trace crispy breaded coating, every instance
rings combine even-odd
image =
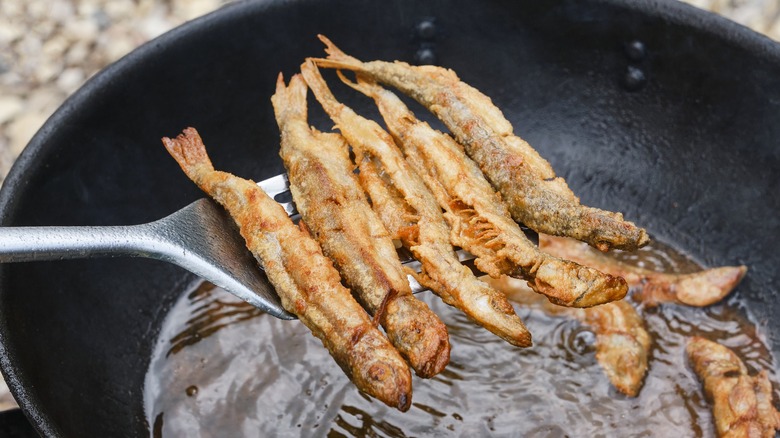
[[[469,269],[460,263],[449,241],[449,230],[443,218],[438,204],[421,179],[409,166],[387,132],[374,122],[358,115],[335,99],[313,63],[307,62],[301,66],[302,74],[318,100],[354,149],[359,167],[361,181],[380,217],[386,221],[386,225],[393,236],[400,239],[422,265],[422,271],[417,277],[419,282],[434,291],[448,304],[460,309],[481,325],[516,346],[531,346],[531,336],[505,297],[478,280]]]
[[[721,300],[735,288],[747,272],[747,266],[727,266],[708,269],[688,274],[670,274],[653,271],[629,265],[609,256],[597,252],[575,240],[545,235],[539,235],[540,249],[556,256],[573,260],[584,265],[590,266],[613,275],[625,278],[630,287],[638,287],[637,292],[632,295],[633,299],[638,300],[649,306],[655,306],[661,303],[668,302],[698,307],[708,306]]]
[[[596,358],[612,384],[622,393],[632,397],[637,396],[648,369],[648,356],[651,345],[651,339],[644,327],[644,321],[632,305],[624,300],[620,300],[600,306],[585,309],[585,322],[592,327],[597,336],[597,345]]]
[[[318,66],[356,71],[382,83],[395,87],[424,105],[438,117],[464,146],[467,153],[478,165],[492,185],[500,192],[514,219],[539,232],[572,237],[587,242],[603,251],[613,248],[633,250],[646,244],[649,240],[644,230],[623,219],[622,214],[583,206],[569,188],[563,178],[557,176],[548,162],[543,158],[526,142],[514,134],[512,126],[487,96],[463,82],[450,70],[434,66],[412,66],[403,62],[386,62],[380,61],[362,62],[344,53],[321,34],[320,38],[326,45],[327,59],[314,59]]]
[[[475,265],[482,271],[494,277],[509,275],[528,280],[531,287],[557,304],[578,307],[586,307],[621,299],[628,289],[621,279],[543,253],[527,238],[476,165],[454,140],[417,119],[414,115],[396,95],[374,83],[361,78],[355,85],[342,77],[347,83],[375,100],[389,130],[415,171],[420,175],[446,212],[444,216],[451,227],[451,242],[476,255]]]
[[[761,437],[772,438],[776,436],[776,430],[780,429],[780,414],[773,405],[773,390],[765,369],[754,376],[749,376],[746,366],[733,351],[715,342],[699,337],[694,337],[689,340],[686,350],[690,362],[696,374],[703,383],[705,394],[712,403],[712,412],[718,435],[722,437]]]
[[[577,309],[558,306],[540,298],[524,282],[508,277],[502,277],[498,279],[486,278],[485,280],[497,289],[507,294],[509,299],[523,305],[540,309],[549,314],[575,318],[590,326],[596,336],[596,359],[613,386],[623,394],[633,397],[638,395],[648,370],[648,358],[651,345],[651,338],[644,326],[644,321],[633,306],[625,300],[617,301],[585,309]]]
[[[320,339],[339,365],[360,390],[401,411],[406,411],[410,407],[412,392],[410,371],[403,359],[341,283],[339,275],[329,259],[324,256],[320,247],[303,228],[295,226],[281,206],[269,197],[253,182],[214,169],[196,129],[188,128],[175,139],[163,138],[164,145],[190,179],[227,209],[235,221],[250,250],[263,268],[280,297],[284,308],[295,315]]]
[[[332,259],[345,280],[358,299],[381,324],[395,347],[408,361],[419,376],[428,378],[442,371],[449,361],[450,345],[446,327],[427,305],[414,296],[390,236],[382,223],[371,208],[354,174],[346,142],[342,136],[334,133],[321,133],[308,126],[306,101],[307,87],[300,74],[293,76],[287,88],[280,74],[272,100],[282,139],[280,153],[288,172],[291,189],[298,211],[327,256]]]

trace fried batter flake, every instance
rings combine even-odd
[[[531,336],[505,297],[478,280],[469,269],[460,263],[449,241],[449,230],[443,218],[438,204],[421,179],[409,166],[387,132],[374,122],[364,118],[336,100],[320,75],[315,64],[308,61],[301,66],[302,74],[317,99],[355,150],[360,171],[360,179],[371,200],[373,207],[383,219],[393,237],[400,239],[422,265],[422,272],[416,276],[419,282],[432,290],[448,304],[460,309],[478,323],[503,339],[517,346],[531,346]]]
[[[765,369],[754,376],[749,376],[746,366],[733,351],[718,343],[699,337],[694,337],[689,340],[686,350],[690,362],[696,374],[703,383],[705,394],[712,403],[712,411],[718,435],[722,437],[760,437],[773,438],[780,427],[780,414],[773,405],[773,389]]]
[[[369,204],[353,172],[346,142],[340,134],[322,133],[308,126],[306,101],[307,87],[301,75],[294,75],[286,87],[280,74],[272,101],[281,133],[281,155],[288,173],[292,194],[303,220],[360,301],[383,327],[394,346],[409,362],[419,376],[429,378],[442,371],[449,361],[450,345],[446,327],[427,305],[414,296],[392,241],[386,229]]]
[[[308,234],[304,227],[296,227],[281,206],[268,196],[253,182],[214,169],[196,129],[188,128],[175,139],[164,138],[163,143],[188,177],[204,191],[225,207],[234,219],[250,250],[263,268],[278,294],[285,309],[294,314],[320,339],[339,365],[360,390],[401,411],[406,411],[410,407],[412,392],[410,371],[403,359],[342,284],[339,275],[329,259],[323,255],[321,248]]]
[[[463,82],[450,70],[434,66],[412,66],[403,62],[361,61],[344,53],[321,34],[320,38],[326,45],[327,59],[314,59],[318,66],[356,71],[379,82],[393,86],[416,100],[433,112],[451,131],[483,172],[492,185],[500,192],[514,219],[539,232],[572,237],[587,242],[603,251],[613,248],[633,250],[646,244],[649,240],[644,230],[623,219],[622,214],[583,206],[569,188],[563,178],[557,176],[548,162],[543,158],[526,142],[514,134],[512,126],[487,96]]]

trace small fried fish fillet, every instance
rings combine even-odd
[[[624,300],[617,301],[585,309],[576,309],[557,306],[545,300],[540,300],[538,294],[534,294],[522,281],[508,277],[502,277],[498,279],[484,279],[489,283],[506,294],[511,300],[523,305],[538,308],[550,314],[575,318],[590,326],[596,336],[596,359],[613,386],[623,394],[633,397],[637,396],[641,388],[648,369],[648,357],[651,344],[651,337],[644,327],[644,321],[632,305]]]
[[[427,305],[414,296],[390,236],[368,202],[354,173],[346,142],[342,136],[334,133],[321,133],[308,126],[306,98],[307,86],[300,75],[293,76],[287,88],[280,73],[272,100],[281,135],[281,156],[287,169],[293,197],[305,223],[359,300],[383,327],[394,346],[408,361],[419,376],[429,378],[442,371],[449,361],[450,345],[446,327]]]
[[[689,360],[696,374],[703,383],[705,394],[712,403],[712,411],[718,435],[722,437],[761,437],[772,438],[776,436],[776,430],[780,429],[780,414],[774,406],[772,401],[773,395],[772,386],[765,369],[754,376],[749,376],[745,365],[734,352],[718,343],[699,337],[694,337],[689,340],[686,350]]]
[[[622,279],[541,252],[524,234],[474,162],[466,156],[462,147],[450,137],[433,129],[426,123],[418,120],[396,95],[373,82],[360,78],[355,84],[341,76],[344,81],[375,100],[388,128],[415,171],[420,175],[445,211],[445,217],[451,227],[451,242],[475,255],[477,268],[493,277],[505,275],[526,279],[534,290],[545,295],[556,304],[575,307],[587,307],[621,299],[625,296],[628,288]]]
[[[644,230],[623,219],[622,214],[583,206],[569,188],[563,178],[557,177],[549,163],[526,142],[514,134],[512,126],[487,96],[463,82],[450,70],[434,66],[412,66],[404,62],[361,61],[344,53],[325,37],[320,35],[327,48],[328,58],[314,60],[319,66],[356,71],[379,82],[395,87],[416,100],[433,112],[451,131],[459,142],[464,145],[467,153],[478,165],[492,185],[500,192],[514,219],[539,232],[570,237],[587,242],[603,251],[613,248],[633,250],[646,244],[649,240]]]
[[[644,321],[633,306],[625,300],[621,300],[600,306],[584,309],[586,323],[592,327],[597,336],[597,345],[596,358],[611,382],[621,392],[632,397],[637,396],[648,369],[648,356],[651,345],[651,339],[644,327]]]
[[[387,132],[374,122],[364,118],[336,100],[320,75],[315,63],[305,62],[301,68],[304,78],[318,100],[356,152],[361,181],[375,208],[393,236],[399,238],[422,265],[422,273],[416,276],[419,282],[432,290],[448,304],[460,309],[479,324],[513,345],[525,347],[532,343],[530,334],[505,297],[478,280],[469,269],[460,263],[449,241],[449,230],[442,216],[439,206],[420,178],[409,166]]]
[[[584,265],[593,267],[607,273],[625,278],[629,286],[640,288],[631,297],[650,306],[656,306],[661,303],[669,302],[697,307],[708,306],[721,300],[735,288],[747,272],[747,266],[727,266],[708,269],[688,274],[670,274],[657,272],[629,265],[609,256],[596,252],[576,240],[539,234],[540,249],[556,256],[573,260]]]
[[[412,392],[410,371],[403,359],[341,283],[339,275],[329,259],[324,256],[320,247],[303,228],[295,226],[281,206],[269,197],[253,182],[214,169],[196,129],[188,128],[175,139],[163,138],[164,145],[190,179],[227,209],[237,224],[250,250],[263,268],[280,297],[284,308],[295,315],[320,339],[342,369],[360,390],[401,411],[406,411],[410,407]]]

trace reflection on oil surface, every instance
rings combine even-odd
[[[529,349],[515,348],[480,328],[430,293],[419,294],[449,327],[452,347],[451,363],[441,375],[429,380],[415,378],[413,404],[408,413],[400,413],[359,393],[320,344],[299,321],[281,321],[260,312],[219,289],[204,283],[178,301],[167,316],[146,378],[145,407],[153,436],[175,437],[278,436],[547,436],[714,436],[711,414],[694,373],[686,365],[684,349],[687,336],[698,335],[717,340],[737,352],[752,371],[768,368],[774,381],[774,363],[770,352],[735,299],[704,309],[667,305],[643,311],[646,327],[654,339],[648,376],[638,398],[623,396],[611,387],[594,357],[594,336],[578,321],[516,306],[518,313],[533,333],[535,346]],[[663,247],[655,247],[623,259],[654,269],[661,268],[671,272],[690,271],[690,264]]]

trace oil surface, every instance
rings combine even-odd
[[[429,292],[418,294],[448,325],[452,345],[451,362],[443,373],[429,380],[415,378],[412,409],[403,414],[359,393],[316,339],[298,321],[281,321],[260,312],[219,289],[204,283],[175,303],[166,319],[146,377],[145,408],[153,436],[175,437],[278,436],[525,436],[529,437],[670,436],[714,436],[711,414],[696,377],[687,364],[684,351],[687,337],[697,335],[718,341],[736,351],[753,373],[766,368],[775,382],[775,362],[763,339],[735,299],[703,309],[671,305],[641,311],[653,340],[648,374],[638,398],[626,397],[612,388],[595,359],[595,335],[578,321],[516,306],[516,310],[534,335],[534,348],[515,348],[481,328]],[[690,272],[696,265],[666,247],[657,245],[620,258],[646,268],[674,272]]]

